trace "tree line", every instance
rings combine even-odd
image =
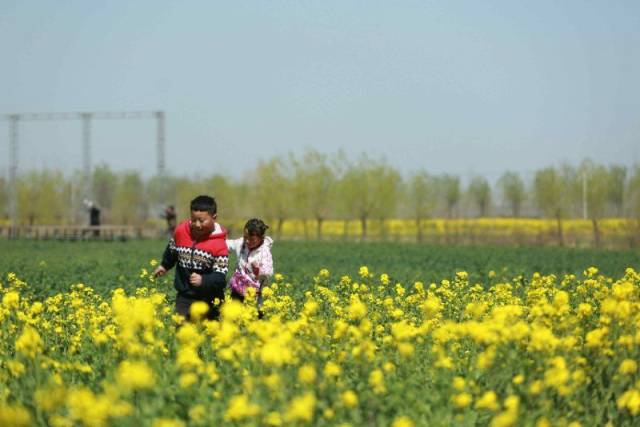
[[[592,222],[596,246],[599,238],[598,220],[607,217],[620,217],[640,220],[640,166],[603,165],[587,159],[577,165],[565,164],[543,168],[526,177],[517,170],[507,171],[493,184],[481,174],[464,180],[457,174],[434,174],[422,169],[405,175],[382,159],[374,159],[364,154],[356,159],[349,159],[342,153],[327,154],[314,150],[308,150],[300,154],[263,160],[240,180],[217,174],[206,176],[172,176],[145,178],[137,171],[116,172],[103,163],[93,169],[90,183],[85,183],[80,171],[70,175],[56,170],[35,170],[19,175],[17,182],[16,223],[23,225],[48,224],[83,224],[87,217],[81,202],[87,194],[101,207],[103,223],[125,225],[147,225],[158,221],[166,205],[175,205],[179,218],[187,217],[189,200],[196,194],[213,194],[219,202],[219,216],[227,221],[259,216],[270,222],[277,235],[285,221],[295,219],[314,221],[314,235],[321,239],[323,221],[330,219],[361,222],[362,238],[366,237],[369,222],[400,218],[416,221],[418,240],[422,240],[420,223],[430,218],[472,218],[493,216],[551,218],[557,222],[557,233],[562,244],[562,220],[586,217]],[[6,178],[0,178],[0,213],[5,223],[9,221],[10,190]]]

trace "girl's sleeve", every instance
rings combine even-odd
[[[259,276],[273,276],[273,262],[272,255],[270,250],[265,250],[261,258],[259,268]]]
[[[226,241],[227,247],[229,251],[233,251],[237,253],[238,248],[240,248],[242,244],[242,238],[238,238],[240,239],[226,239]]]

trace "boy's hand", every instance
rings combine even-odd
[[[198,287],[201,286],[202,282],[202,276],[199,274],[195,273],[191,273],[191,274],[189,278],[189,283],[194,286]]]
[[[155,277],[163,276],[167,271],[162,265],[160,265],[154,270],[153,275]]]

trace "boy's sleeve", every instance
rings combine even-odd
[[[175,240],[172,238],[169,242],[163,254],[161,265],[167,270],[168,270],[174,267],[177,261],[177,252],[175,244]]]

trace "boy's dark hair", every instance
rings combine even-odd
[[[253,218],[248,220],[244,227],[247,231],[249,235],[255,236],[264,237],[265,233],[269,226],[264,223],[261,219]]]
[[[217,212],[217,206],[216,202],[214,198],[206,195],[199,195],[191,201],[190,206],[190,211],[205,211],[214,216]]]

